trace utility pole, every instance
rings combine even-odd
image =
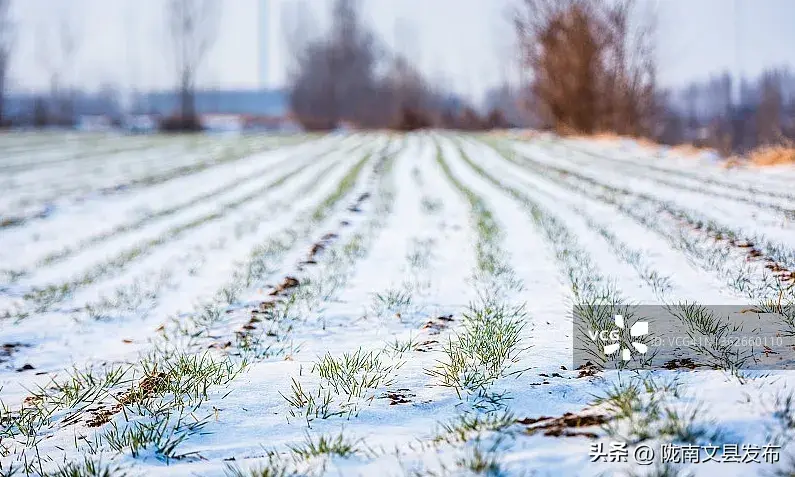
[[[128,2],[125,10],[127,21],[124,21],[126,37],[126,63],[129,70],[127,85],[128,89],[128,113],[134,113],[136,108],[138,99],[138,88],[139,78],[138,59],[135,54],[134,50],[140,38],[137,27],[137,19],[133,2]]]
[[[270,19],[269,10],[269,0],[259,0],[259,46],[258,50],[259,56],[259,80],[260,86],[263,90],[267,90],[269,85],[269,64],[270,28],[269,23]]]
[[[741,0],[733,0],[734,19],[735,53],[734,51],[735,69],[736,95],[737,104],[741,103],[741,99],[742,66],[741,50],[742,46],[741,9]]]

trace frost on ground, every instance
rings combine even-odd
[[[58,142],[51,136],[1,136],[0,197],[0,475],[215,475],[240,476],[361,475],[791,475],[795,470],[795,405],[792,360],[764,345],[740,353],[724,342],[683,344],[682,356],[654,370],[613,369],[603,349],[593,349],[593,362],[574,367],[574,310],[584,310],[594,328],[613,327],[614,317],[598,313],[606,305],[631,313],[640,304],[675,309],[688,334],[725,337],[740,329],[706,307],[733,304],[779,316],[776,338],[795,336],[795,198],[790,171],[727,170],[712,162],[678,158],[625,143],[609,144],[542,136],[531,139],[426,132],[408,135],[365,133],[342,136],[195,138],[72,136]]]

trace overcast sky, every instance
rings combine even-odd
[[[174,77],[163,12],[166,0],[15,0],[13,14],[18,26],[17,45],[12,65],[11,77],[15,88],[42,88],[60,61],[59,17],[69,19],[75,32],[76,44],[73,67],[63,74],[90,89],[104,83],[114,83],[123,89],[170,87]],[[457,91],[476,98],[507,76],[514,78],[519,74],[511,66],[513,34],[506,12],[516,0],[361,0],[365,16],[387,44],[412,55],[425,73],[434,79],[443,79]],[[675,85],[725,69],[755,74],[770,65],[795,65],[795,0],[640,0],[657,7],[659,18],[659,57],[661,81],[666,85]],[[241,88],[260,87],[260,32],[263,27],[258,8],[261,0],[223,0],[218,40],[207,59],[207,66],[201,73],[202,84]],[[267,85],[278,86],[284,83],[286,50],[282,13],[293,0],[269,0],[267,35],[269,40]],[[327,25],[331,0],[308,0],[313,33]]]

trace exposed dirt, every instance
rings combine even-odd
[[[117,405],[109,409],[105,409],[101,405],[99,409],[92,411],[92,415],[86,422],[86,426],[93,428],[99,427],[109,422],[113,417],[117,413],[121,410],[121,406]]]
[[[167,377],[165,373],[161,372],[154,375],[144,377],[139,383],[137,387],[133,387],[119,398],[119,402],[124,405],[140,401],[150,397],[156,393],[158,389],[163,387],[166,383]]]
[[[325,249],[325,245],[322,243],[315,243],[311,248],[309,254],[310,258],[316,256],[321,250]]]
[[[539,376],[547,378],[565,378],[559,373],[553,373],[550,375],[544,373],[540,373]]]
[[[167,378],[166,373],[160,373],[142,378],[139,382],[137,386],[132,386],[129,390],[118,395],[117,398],[118,403],[113,405],[108,409],[102,404],[95,410],[91,411],[90,417],[86,421],[87,427],[99,427],[109,422],[117,414],[122,411],[123,406],[142,401],[155,395],[158,389],[163,387]]]
[[[317,242],[311,246],[306,259],[300,263],[299,268],[301,268],[301,265],[313,265],[317,264],[317,258],[332,242],[338,238],[338,234],[334,233],[327,233]]]
[[[220,342],[212,343],[212,344],[207,347],[216,349],[225,350],[231,347],[233,342],[229,341],[225,341],[227,342]]]
[[[609,417],[601,414],[581,414],[567,413],[562,416],[558,417],[543,416],[538,418],[527,418],[516,421],[519,424],[527,426],[526,433],[531,434],[535,434],[541,432],[546,436],[561,437],[586,437],[594,439],[600,437],[594,430],[582,430],[585,428],[592,428],[603,425],[609,421]]]
[[[298,287],[300,284],[299,280],[294,277],[290,276],[286,276],[281,283],[275,286],[273,290],[269,294],[272,296],[283,294],[287,290]]]
[[[381,395],[379,398],[384,399],[390,399],[390,405],[394,405],[405,404],[413,402],[411,398],[415,398],[417,396],[415,394],[408,392],[411,390],[404,388],[402,388],[395,391],[389,391]]]
[[[760,250],[756,246],[752,241],[745,239],[737,239],[724,237],[720,232],[714,232],[700,222],[693,221],[685,216],[669,213],[667,214],[682,224],[688,226],[693,230],[706,235],[713,239],[714,241],[726,244],[737,249],[745,250],[748,260],[763,261],[768,262],[763,266],[772,272],[782,282],[795,284],[795,271],[789,269],[771,257],[766,255]]]
[[[582,378],[594,376],[603,370],[588,360],[585,364],[580,366],[575,369],[579,371],[577,378]]]
[[[440,343],[436,340],[426,340],[418,345],[415,349],[419,352],[428,352],[432,350],[433,350],[434,346],[439,344]]]
[[[245,341],[252,336],[258,328],[257,324],[265,320],[273,320],[273,311],[280,299],[290,291],[301,285],[297,278],[290,276],[286,276],[278,285],[274,286],[269,295],[274,298],[259,303],[258,307],[250,311],[251,315],[248,321],[238,330],[234,333],[240,341]],[[216,342],[209,347],[221,349],[227,349],[232,347],[232,343],[229,341],[220,343]],[[267,336],[273,336],[271,333]]]
[[[421,329],[427,330],[429,334],[433,335],[437,335],[450,326],[450,323],[454,321],[453,315],[447,315],[433,318],[423,325]]]
[[[24,223],[25,219],[21,217],[9,217],[0,219],[0,228],[12,227],[20,225]]]
[[[370,198],[370,192],[366,192],[362,194],[361,194],[354,204],[348,207],[348,211],[357,213],[361,212],[361,206],[363,202]]]
[[[268,294],[273,298],[259,303],[258,307],[250,311],[251,315],[248,321],[242,325],[240,329],[234,332],[239,341],[247,341],[258,329],[258,324],[265,320],[273,320],[273,310],[279,301],[300,285],[299,278],[287,275],[279,284],[269,287],[273,289]],[[297,270],[302,272],[305,266],[316,265],[318,257],[339,237],[339,233],[329,232],[324,235],[309,248],[306,258],[298,263]],[[365,192],[358,197],[352,206],[347,209],[352,212],[359,212],[361,203],[370,198],[370,192]],[[212,343],[210,347],[224,350],[232,348],[232,341]],[[346,220],[342,220],[339,227],[344,227],[351,224]],[[265,336],[277,336],[273,333],[268,332]]]
[[[14,343],[7,343],[0,346],[0,363],[8,361],[18,351],[23,348],[28,348],[31,346],[28,344],[16,342]]]
[[[690,358],[684,358],[682,359],[673,359],[663,364],[663,368],[668,370],[681,369],[693,369],[705,365],[700,365],[696,363]]]

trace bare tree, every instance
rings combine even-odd
[[[305,127],[311,129],[327,129],[335,127],[342,121],[360,123],[389,122],[383,119],[383,105],[379,101],[380,85],[375,73],[380,59],[375,37],[360,19],[357,0],[336,0],[332,13],[332,28],[328,37],[309,42],[295,60],[296,67],[291,74],[290,104],[293,111]]]
[[[587,0],[522,0],[522,6],[515,11],[514,22],[524,64],[532,74],[530,97],[544,124],[562,132],[592,133],[599,131],[612,131],[623,134],[640,135],[649,134],[653,128],[657,99],[654,54],[654,28],[653,15],[649,14],[645,21],[639,21],[635,0],[619,0],[607,2]]]
[[[702,81],[693,81],[681,88],[680,93],[683,104],[677,106],[669,104],[669,113],[678,109],[681,113],[683,130],[688,130],[687,139],[699,145],[717,149],[722,154],[745,153],[761,146],[790,145],[795,137],[795,76],[785,67],[770,67],[754,78],[741,78],[735,83],[728,71],[713,75]],[[697,130],[703,133],[698,137],[693,134]],[[687,121],[688,116],[695,117],[694,121]],[[735,96],[734,89],[740,94]],[[739,88],[733,88],[736,83]]]
[[[196,77],[209,49],[215,41],[217,36],[221,11],[219,0],[169,0],[167,7],[167,14],[174,51],[176,70],[178,81],[180,112],[180,119],[178,129],[195,129],[199,127],[195,104]]]
[[[10,10],[11,0],[0,0],[0,127],[4,126],[5,87],[6,87],[8,71],[12,49],[14,32],[10,17]]]
[[[683,91],[683,99],[685,103],[687,112],[687,127],[691,135],[695,133],[699,126],[699,111],[698,104],[700,95],[699,86],[695,84],[691,84]],[[692,135],[689,139],[693,139]]]
[[[435,95],[427,81],[413,65],[404,56],[397,54],[393,61],[390,70],[385,79],[381,93],[381,109],[387,113],[390,125],[400,130],[413,130],[430,127],[441,119],[435,110],[437,109]]]
[[[60,99],[60,109],[61,115],[70,125],[74,120],[74,106],[75,85],[71,82],[70,77],[74,70],[76,54],[80,45],[78,36],[74,25],[68,18],[62,18],[59,25],[59,43],[61,50],[61,70],[60,74],[66,90]]]
[[[76,63],[75,59],[81,44],[81,39],[72,18],[67,15],[68,10],[59,12],[55,29],[48,25],[39,25],[40,30],[37,35],[36,52],[38,61],[48,76],[49,80],[50,95],[48,103],[49,107],[48,115],[54,115],[54,120],[60,124],[71,124],[74,120],[74,84],[72,84],[70,76]]]
[[[783,106],[782,83],[780,74],[774,70],[768,70],[763,73],[759,81],[761,89],[758,108],[756,116],[757,138],[758,144],[765,146],[778,144],[782,142],[783,135],[781,125],[781,118]]]
[[[466,111],[466,104],[438,80],[435,88],[420,72],[413,60],[400,52],[396,54],[388,51],[362,18],[357,0],[334,0],[331,29],[327,34],[308,41],[296,34],[295,22],[283,21],[287,26],[287,39],[294,57],[289,77],[289,99],[292,112],[304,128],[310,130],[329,130],[345,122],[360,128],[393,128],[411,130],[441,125],[452,127],[482,128],[487,125],[473,109]],[[495,115],[493,123],[501,122],[501,118]],[[405,25],[402,31],[411,31]]]
[[[522,99],[520,95],[521,89],[513,88],[507,81],[487,91],[485,101],[485,106],[490,112],[489,124],[498,127],[509,125],[516,126],[525,126],[529,124],[529,119],[522,106]],[[496,113],[501,117],[501,121],[495,121],[499,118],[490,113]]]

